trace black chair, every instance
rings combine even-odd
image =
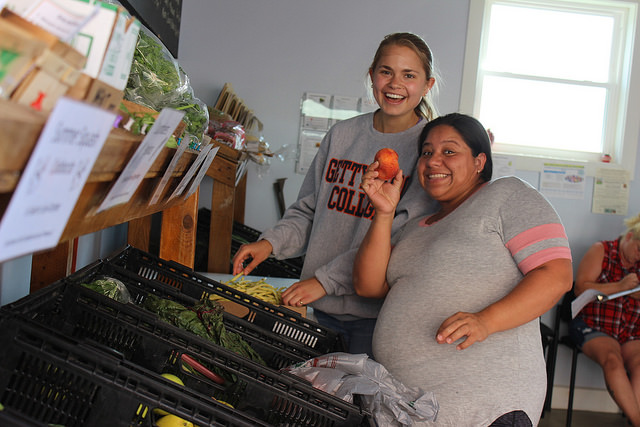
[[[572,351],[571,368],[569,388],[569,394],[567,408],[566,426],[570,427],[572,423],[573,400],[574,400],[577,359],[581,351],[569,335],[564,335],[560,337],[559,343],[568,347]],[[572,321],[571,304],[576,297],[573,288],[571,291],[567,292],[563,298],[558,315],[560,318],[561,323],[568,325]]]
[[[571,304],[575,297],[573,289],[564,295],[559,305],[556,306],[553,329],[541,323],[541,333],[543,341],[543,346],[546,350],[547,392],[543,409],[543,414],[551,409],[551,404],[556,361],[559,345],[563,345],[569,348],[572,353],[568,403],[567,408],[566,426],[570,427],[572,423],[573,400],[574,400],[577,359],[581,351],[567,333],[560,334],[560,328],[563,323],[567,328],[572,319],[571,308]]]

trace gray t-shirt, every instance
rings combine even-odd
[[[287,209],[282,219],[272,228],[264,232],[261,237],[272,243],[274,257],[281,259],[306,254],[301,279],[317,277],[327,292],[327,296],[310,305],[341,320],[355,320],[361,318],[376,318],[383,300],[364,298],[356,295],[352,285],[352,270],[356,252],[369,227],[374,211],[365,194],[359,187],[364,172],[379,149],[386,147],[394,149],[399,155],[399,163],[405,177],[413,175],[420,148],[419,136],[426,122],[425,118],[409,129],[399,133],[380,133],[373,128],[373,112],[336,123],[325,136],[305,178],[296,201]],[[394,230],[398,229],[410,219],[433,211],[434,203],[426,196],[417,179],[409,179],[406,192],[399,204],[394,222]]]
[[[434,224],[426,225],[425,218],[410,221],[398,235],[398,241],[393,248],[387,273],[390,289],[378,319],[373,342],[374,356],[398,379],[407,385],[433,392],[440,408],[436,422],[427,425],[465,427],[487,426],[501,415],[516,410],[524,410],[536,426],[542,409],[546,388],[546,378],[538,319],[513,329],[496,333],[464,350],[457,350],[453,344],[438,344],[435,339],[436,332],[443,321],[457,312],[477,312],[510,293],[528,271],[551,259],[571,257],[566,235],[556,212],[543,196],[528,184],[514,177],[506,177],[486,184],[449,215]]]

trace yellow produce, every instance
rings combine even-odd
[[[176,383],[182,386],[184,386],[184,384],[182,380],[178,377],[175,375],[168,373],[163,373],[162,376],[167,379]]]
[[[169,414],[162,417],[155,422],[158,427],[194,427],[193,423],[190,422],[178,417],[177,415]]]
[[[237,290],[245,293],[269,303],[276,305],[282,304],[282,299],[281,294],[287,288],[276,288],[266,282],[265,277],[257,281],[252,281],[241,277],[242,273],[237,275],[228,281],[222,283]],[[216,301],[226,301],[227,299],[216,294],[210,295],[210,299]]]
[[[182,386],[184,386],[183,382],[180,378],[175,375],[168,373],[163,373],[162,376],[163,377]],[[162,409],[156,408],[155,410],[154,408],[154,413],[158,415],[162,415],[166,416],[170,414],[169,413]]]

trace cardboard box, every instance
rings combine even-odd
[[[21,104],[29,106],[38,111],[49,112],[61,96],[68,96],[74,99],[81,100],[108,110],[117,112],[124,95],[123,90],[116,88],[111,85],[85,73],[81,72],[87,62],[87,58],[73,47],[61,41],[49,32],[4,8],[0,16],[4,25],[23,37],[27,37],[36,42],[43,43],[46,48],[30,63],[30,71],[24,76],[11,95],[11,100]],[[117,55],[119,51],[115,48],[111,50],[113,55]]]
[[[75,85],[69,88],[65,95],[71,98],[83,101],[113,112],[118,112],[124,96],[124,91],[115,88],[95,78],[93,78],[83,73],[78,80]]]
[[[41,55],[47,47],[46,43],[34,39],[27,33],[21,31],[4,19],[0,19],[0,54],[3,58],[0,64],[0,97],[8,98],[18,85],[28,73],[35,62],[37,57]]]
[[[21,11],[24,18],[66,40],[87,59],[82,71],[90,77],[101,81],[118,90],[125,90],[141,24],[124,7],[95,0],[42,0],[28,8],[21,7],[20,3],[25,0],[8,0],[7,5]],[[76,23],[82,27],[71,25]]]
[[[232,301],[218,301],[223,307],[225,311],[236,316],[240,318],[244,318],[249,315],[250,309],[245,306]],[[277,307],[288,309],[306,318],[307,316],[307,307],[305,306],[300,307],[296,306],[287,306],[281,305]]]
[[[20,104],[26,105],[38,111],[49,112],[60,97],[64,95],[78,80],[86,60],[77,50],[46,31],[5,8],[0,13],[0,21],[3,28],[17,37],[29,40],[36,45],[43,46],[43,49],[39,49],[37,55],[29,61],[28,70],[13,89],[10,95],[11,100]]]

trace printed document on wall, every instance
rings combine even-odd
[[[629,172],[625,170],[603,168],[598,170],[594,180],[594,186],[592,204],[592,213],[623,215],[627,215],[629,198],[630,194],[629,187]]]
[[[566,164],[544,163],[543,168],[541,173],[540,190],[545,196],[572,199],[584,199],[585,191],[585,180],[586,178],[584,165],[578,164]]]

